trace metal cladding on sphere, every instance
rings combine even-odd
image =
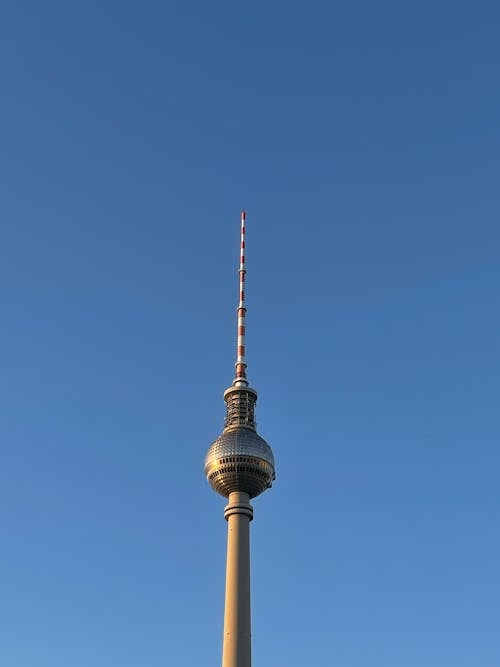
[[[270,445],[252,429],[245,427],[239,427],[223,432],[210,447],[206,456],[205,471],[208,480],[213,489],[224,497],[228,497],[232,491],[242,491],[248,494],[250,498],[254,498],[271,486],[274,478],[274,459]]]

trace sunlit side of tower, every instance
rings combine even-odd
[[[245,295],[245,254],[246,214],[242,211],[239,277],[239,301],[237,311],[238,326],[237,337],[236,373],[232,385],[223,393],[226,406],[226,415],[223,432],[210,446],[205,459],[205,473],[210,484],[215,491],[228,499],[224,515],[228,525],[225,606],[222,667],[251,667],[250,563],[249,540],[249,524],[253,517],[253,508],[249,501],[270,487],[275,477],[274,456],[268,443],[256,433],[255,404],[257,400],[257,392],[249,386],[246,373],[245,338],[245,320],[246,316]]]

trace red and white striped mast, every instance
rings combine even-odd
[[[246,212],[242,210],[241,215],[240,259],[239,272],[239,301],[237,311],[237,354],[235,368],[236,366],[236,376],[232,386],[248,386],[248,381],[246,375],[246,367],[245,332],[246,334],[245,325],[246,310],[245,299],[245,279],[246,275],[245,258]]]

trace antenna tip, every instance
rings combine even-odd
[[[241,219],[244,221],[246,218],[246,213],[243,209],[243,211],[241,211]]]

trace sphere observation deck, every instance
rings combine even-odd
[[[224,431],[209,447],[205,461],[205,473],[210,484],[215,491],[226,498],[233,491],[247,492],[250,498],[256,497],[271,486],[275,476],[274,458],[270,445],[255,431],[254,408],[257,397],[256,391],[248,387],[233,387],[226,390],[224,396],[227,412]]]

